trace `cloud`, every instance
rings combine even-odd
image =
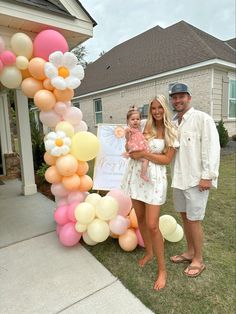
[[[102,51],[108,51],[115,46],[157,25],[165,28],[182,20],[220,39],[225,40],[235,37],[235,0],[229,0],[219,1],[211,0],[183,0],[179,1],[173,0],[128,0],[130,1],[118,0],[114,1],[108,0],[81,0],[81,3],[96,21],[98,25],[94,29],[94,37],[84,43],[88,52],[88,61],[92,61],[98,58]]]

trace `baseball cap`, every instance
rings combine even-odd
[[[178,93],[189,93],[187,94],[191,95],[190,93],[187,85],[183,83],[177,83],[172,86],[170,92],[169,90],[169,95],[171,96]]]

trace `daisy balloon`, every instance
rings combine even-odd
[[[49,55],[49,62],[46,62],[44,68],[45,74],[51,81],[51,85],[60,90],[65,90],[66,88],[73,89],[77,88],[80,85],[81,81],[84,77],[84,70],[82,66],[77,64],[78,61],[76,55],[70,52],[63,53],[60,51],[56,51]]]
[[[48,152],[53,156],[59,157],[59,156],[68,154],[70,150],[71,140],[70,138],[66,136],[66,134],[62,131],[59,131],[55,132],[49,132],[45,137],[44,142],[46,151]]]

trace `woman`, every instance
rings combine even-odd
[[[121,188],[131,197],[133,206],[135,210],[138,221],[139,228],[144,241],[146,252],[145,256],[139,261],[139,265],[142,267],[153,258],[153,253],[157,257],[158,273],[154,286],[154,290],[159,290],[165,287],[167,275],[164,258],[164,247],[163,238],[159,229],[159,224],[160,206],[165,203],[167,190],[166,165],[172,161],[175,153],[175,149],[178,145],[176,131],[172,123],[165,96],[159,95],[150,103],[148,118],[143,132],[145,137],[148,141],[149,151],[142,151],[129,153],[131,158],[128,165],[127,170],[123,178]],[[140,180],[141,164],[140,159],[146,158],[149,161],[147,173],[149,179],[148,183],[141,179]],[[126,142],[126,149],[128,148]]]

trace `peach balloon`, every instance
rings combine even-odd
[[[23,80],[21,86],[22,91],[24,94],[25,95],[30,98],[34,98],[34,96],[38,91],[43,89],[43,85],[42,82],[32,77],[28,77]]]
[[[132,251],[136,248],[138,244],[138,240],[136,235],[134,231],[130,229],[128,229],[124,234],[120,235],[118,241],[120,246],[123,250],[128,252]]]
[[[59,172],[62,176],[71,176],[76,173],[78,166],[78,164],[76,158],[70,154],[67,154],[67,155],[59,157],[56,162],[56,166]]]
[[[93,185],[93,180],[87,175],[83,175],[85,176],[80,176],[80,180],[79,191],[84,192],[89,191],[91,189]]]
[[[77,190],[80,184],[80,179],[78,175],[77,174],[73,174],[75,175],[63,177],[62,182],[62,183],[66,189],[70,191],[74,191]]]
[[[44,155],[44,161],[47,163],[45,164],[52,166],[50,165],[55,165],[57,158],[57,157],[51,155],[47,152],[45,152]]]
[[[45,178],[47,182],[52,183],[60,183],[62,179],[62,177],[59,173],[56,167],[57,166],[51,166],[46,170],[45,174]]]
[[[31,75],[28,69],[28,68],[24,70],[21,70],[22,78],[23,79],[30,77],[31,77]]]
[[[74,96],[74,90],[68,89],[68,88],[64,90],[53,89],[55,90],[53,92],[57,100],[57,101],[66,102],[71,100]]]
[[[52,91],[54,90],[54,88],[51,84],[51,80],[48,78],[47,78],[43,81],[43,85],[45,89]]]
[[[47,78],[46,77],[44,73],[44,66],[46,62],[46,61],[41,58],[35,57],[37,58],[32,58],[29,63],[28,68],[29,71],[31,75],[35,78],[39,80],[43,80]]]
[[[134,208],[132,208],[129,215],[130,223],[132,228],[138,228],[138,222],[136,214]]]
[[[40,89],[34,96],[34,102],[37,107],[41,110],[44,111],[48,111],[52,109],[55,105],[56,103],[56,99],[53,93],[47,90],[43,89]]]
[[[89,166],[87,162],[85,161],[78,161],[78,168],[77,173],[79,176],[83,176],[88,172],[89,168]]]

